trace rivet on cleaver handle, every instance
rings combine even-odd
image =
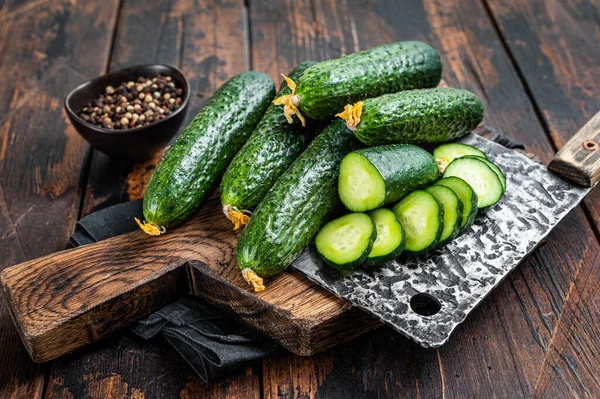
[[[550,170],[561,175],[566,178],[586,187],[592,187],[600,178],[600,111],[595,116],[590,119],[561,149],[550,163],[548,167]]]

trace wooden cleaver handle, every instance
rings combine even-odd
[[[548,166],[550,170],[583,186],[592,187],[600,178],[600,111],[595,116],[590,119],[558,152]]]

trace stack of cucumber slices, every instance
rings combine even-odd
[[[341,162],[338,184],[338,194],[344,205],[353,212],[340,217],[326,224],[315,237],[316,250],[326,263],[336,269],[346,271],[362,266],[372,266],[398,258],[401,253],[416,255],[423,254],[447,244],[472,225],[479,211],[489,208],[500,200],[506,189],[506,178],[498,166],[491,162],[483,152],[473,146],[457,143],[447,143],[436,148],[432,155],[420,147],[409,145],[390,145],[357,150],[346,155]]]

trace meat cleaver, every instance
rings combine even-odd
[[[361,270],[342,276],[333,272],[321,261],[313,248],[307,248],[293,266],[315,282],[356,306],[374,315],[396,330],[425,347],[438,347],[446,342],[453,331],[467,316],[550,232],[590,191],[600,176],[600,111],[557,153],[548,168],[519,153],[476,135],[471,134],[458,141],[480,148],[507,176],[507,191],[499,203],[480,215],[469,230],[442,248],[420,257],[404,258],[387,263],[374,270]]]

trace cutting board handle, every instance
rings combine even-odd
[[[7,268],[0,275],[0,280],[13,319],[24,344],[34,361],[45,362],[98,340],[133,323],[137,320],[174,301],[189,291],[187,261],[172,254],[182,253],[177,249],[182,246],[177,240],[177,235],[155,238],[138,231],[88,245],[50,255]]]
[[[550,170],[583,186],[588,187],[592,187],[600,178],[600,112],[598,112],[560,149],[548,166]]]

